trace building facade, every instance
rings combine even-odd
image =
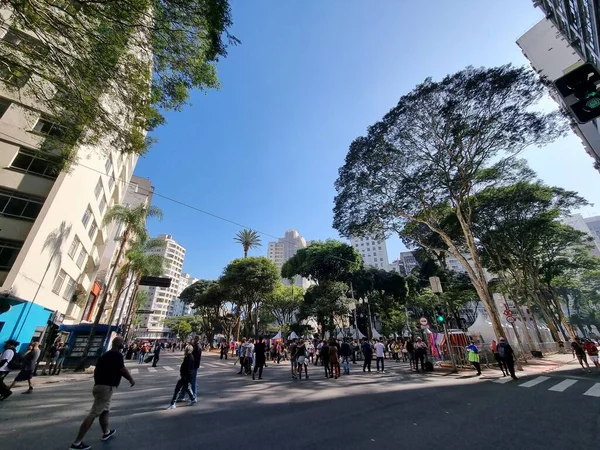
[[[285,232],[284,237],[268,243],[267,257],[276,265],[280,272],[284,263],[296,254],[299,249],[307,247],[307,242],[304,237],[302,237],[296,229],[290,229]],[[311,284],[307,279],[297,276],[294,280],[294,284],[305,289]],[[286,279],[282,279],[283,284],[289,285],[290,281]]]
[[[372,267],[388,271],[391,270],[388,258],[386,242],[385,239],[379,239],[374,236],[365,236],[361,237],[352,237],[350,240],[351,244],[362,256],[365,267]]]
[[[564,18],[572,15],[563,12],[566,3],[572,3],[576,0],[557,2],[540,2],[540,4],[557,5],[556,14],[552,13],[538,23],[517,40],[517,43],[532,66],[541,76],[545,77],[550,81],[554,81],[587,61],[593,61],[598,68],[597,51],[592,49],[597,48],[597,35],[593,32],[594,38],[585,40],[581,33],[582,27],[587,28],[591,25],[593,30],[597,30],[595,15],[591,23],[587,18],[576,27],[572,19],[568,21]],[[581,125],[572,120],[571,126],[576,135],[581,139],[586,151],[592,158],[596,168],[600,169],[600,134],[598,130],[600,123],[597,118],[587,123]],[[553,89],[551,95],[556,102],[565,107],[562,98]],[[587,5],[590,1],[583,0],[580,2]],[[589,29],[584,35],[589,35]]]
[[[561,220],[562,222],[577,230],[587,234],[592,239],[590,251],[591,255],[598,257],[600,257],[600,238],[598,235],[597,231],[600,226],[600,217],[597,216],[586,219],[580,214],[574,214]]]
[[[140,290],[146,291],[148,295],[148,299],[143,309],[153,312],[144,314],[141,325],[136,334],[137,337],[148,338],[167,338],[169,334],[169,330],[164,324],[165,318],[173,316],[177,306],[177,299],[182,290],[182,268],[186,252],[185,248],[175,241],[171,235],[165,234],[161,234],[155,238],[164,241],[165,245],[161,248],[152,250],[153,253],[161,254],[165,261],[164,268],[162,276],[171,278],[171,286],[168,288],[156,287],[140,287]]]
[[[179,297],[174,300],[174,304],[173,309],[171,316],[179,316],[192,315],[193,311],[192,305],[185,304]],[[178,295],[194,283],[199,280],[186,273],[182,273],[180,278],[179,285],[180,293],[179,291]]]

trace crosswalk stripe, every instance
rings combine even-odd
[[[492,382],[496,383],[503,384],[510,382],[511,380],[512,382],[512,378],[508,377],[502,377],[504,378],[500,378]]]
[[[174,369],[172,367],[168,366],[164,366],[164,369],[168,371],[173,371]]]
[[[139,373],[139,369],[131,369],[130,372],[132,374],[137,374]]]
[[[549,391],[562,392],[576,383],[577,383],[577,380],[570,379],[566,379],[548,389]]]
[[[146,369],[150,372],[157,372],[157,369],[153,367],[149,367]]]
[[[583,395],[595,397],[600,397],[600,383],[595,383],[591,388],[586,391]]]
[[[529,388],[541,383],[549,379],[549,377],[541,376],[534,379],[519,385],[519,387],[522,387]]]

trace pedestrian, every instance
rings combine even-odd
[[[302,379],[302,372],[304,367],[304,370],[306,379],[309,379],[308,371],[307,350],[305,340],[301,339],[298,344],[296,352],[297,358],[297,363],[298,375],[299,379]]]
[[[221,361],[223,359],[227,360],[228,356],[228,345],[226,341],[226,340],[223,339],[220,344],[220,357]]]
[[[342,364],[343,372],[346,376],[350,374],[350,368],[349,359],[351,351],[351,349],[350,345],[347,341],[345,338],[340,346],[340,356],[342,360]]]
[[[130,382],[131,388],[136,384],[129,372],[125,367],[123,354],[120,351],[123,344],[123,338],[118,336],[113,339],[112,343],[111,350],[102,355],[97,361],[94,373],[94,386],[92,392],[94,399],[92,407],[88,415],[82,422],[77,436],[70,448],[72,450],[87,450],[92,447],[83,442],[84,437],[96,418],[98,417],[103,434],[102,441],[106,441],[115,435],[117,430],[109,428],[109,413],[112,395],[114,391],[119,385],[122,377],[126,378]]]
[[[584,347],[597,370],[600,370],[600,367],[598,355],[598,348],[594,342],[593,342],[589,339],[588,338],[585,342]]]
[[[0,400],[4,400],[8,398],[12,393],[8,387],[3,381],[12,369],[11,364],[16,355],[16,348],[19,344],[19,342],[12,339],[10,339],[5,342],[4,347],[4,351],[0,357]]]
[[[22,368],[15,378],[10,387],[9,386],[9,391],[19,382],[23,381],[27,381],[29,387],[27,391],[23,392],[23,394],[32,394],[33,390],[32,379],[36,364],[38,359],[40,355],[39,342],[33,342],[29,347],[23,358],[23,364]]]
[[[153,352],[152,367],[157,367],[157,364],[159,360],[161,349],[160,343],[156,342],[154,347]]]
[[[381,339],[376,342],[375,346],[377,373],[384,373],[385,346],[381,340]],[[381,364],[381,371],[380,368],[380,362]]]
[[[138,359],[138,364],[143,364],[145,358],[146,352],[146,347],[145,345],[141,345],[139,350]]]
[[[415,360],[414,363],[416,371],[419,372],[419,364],[422,371],[425,372],[425,358],[427,354],[427,344],[423,341],[421,337],[417,337],[416,342],[414,346],[414,356]]]
[[[478,376],[482,375],[480,363],[479,350],[472,340],[469,345],[466,347],[467,355],[469,361],[477,371]]]
[[[264,342],[262,337],[259,337],[255,345],[253,350],[255,354],[255,358],[254,359],[255,363],[252,375],[252,379],[255,380],[255,375],[258,370],[258,379],[260,380],[262,379],[263,367],[265,366],[266,358],[266,346]]]
[[[371,373],[371,365],[372,355],[373,355],[371,346],[367,339],[363,339],[363,342],[361,348],[364,358],[363,368],[363,372],[365,372],[367,368],[369,373],[370,371]]]
[[[587,367],[587,372],[591,372],[589,364],[586,356],[585,351],[579,339],[576,338],[571,344],[571,346],[573,357],[577,357],[578,362],[579,362],[583,370],[586,371],[586,369],[584,366],[584,362]]]
[[[416,368],[415,349],[415,345],[412,339],[410,338],[409,338],[405,346],[406,351],[409,363],[409,366],[411,370]]]
[[[296,373],[297,371],[297,346],[296,339],[293,339],[289,347],[290,354],[291,370],[291,374],[293,380],[297,379]]]
[[[57,363],[52,374],[53,375],[60,375],[64,362],[69,353],[69,347],[67,343],[63,343],[60,347],[58,351],[59,351],[57,362]]]
[[[320,354],[321,359],[323,367],[324,367],[325,374],[325,378],[329,378],[330,374],[329,357],[330,351],[328,343],[324,340],[321,347]]]
[[[335,341],[332,339],[329,344],[329,354],[330,374],[329,378],[335,378],[335,379],[339,378],[340,374],[339,353],[338,348]]]
[[[238,373],[238,374],[242,374],[245,369],[246,363],[246,352],[248,344],[247,345],[246,340],[244,337],[239,347],[239,357],[238,359],[240,363],[240,369]]]
[[[192,349],[193,365],[193,371],[191,375],[190,387],[193,394],[194,398],[197,398],[197,376],[199,368],[201,363],[202,349],[199,336],[195,336],[193,340],[191,345]],[[186,390],[182,390],[179,395],[178,401],[184,401]]]
[[[45,364],[41,374],[42,376],[51,375],[53,370],[56,366],[58,361],[59,353],[59,347],[62,343],[55,341],[50,348],[47,353],[45,359]]]
[[[175,402],[183,391],[184,397],[186,392],[190,399],[188,406],[194,406],[197,402],[197,398],[191,387],[192,381],[196,373],[195,364],[195,360],[193,356],[194,347],[191,345],[187,345],[184,349],[184,357],[180,369],[180,378],[177,382],[171,403],[167,408],[169,411],[176,408]]]
[[[504,378],[508,373],[508,369],[500,357],[497,347],[498,347],[496,340],[492,340],[491,345],[490,343],[490,348],[498,365],[500,368]]]
[[[500,357],[505,366],[513,379],[516,380],[518,379],[515,374],[514,363],[514,352],[510,344],[506,341],[504,337],[500,337],[497,349]]]

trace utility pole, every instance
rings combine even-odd
[[[430,277],[429,279],[432,291],[437,295],[438,303],[441,312],[441,316],[439,312],[438,314],[437,321],[442,323],[446,342],[448,346],[449,354],[451,360],[452,366],[452,372],[454,373],[458,372],[453,350],[447,329],[445,317],[447,315],[443,313],[441,299],[441,295],[443,291],[439,277]]]

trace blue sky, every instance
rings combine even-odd
[[[154,133],[160,142],[137,164],[136,175],[150,178],[158,193],[271,235],[282,236],[287,228],[296,228],[307,240],[339,236],[332,228],[333,184],[351,141],[396,104],[399,98],[428,76],[438,79],[467,65],[490,66],[508,63],[527,64],[515,40],[543,17],[527,0],[482,1],[334,0],[281,1],[277,0],[233,0],[234,33],[241,41],[218,66],[222,89],[204,94],[196,92],[183,112],[168,114],[168,124]],[[184,270],[199,278],[216,278],[231,259],[242,256],[242,250],[232,239],[240,227],[155,196],[154,203],[164,210],[164,221],[149,223],[151,234],[168,233],[187,249]],[[600,206],[599,176],[576,136],[570,136],[542,149],[530,149],[524,155],[544,181],[577,191]],[[403,245],[394,237],[387,242],[390,260],[396,258]],[[269,236],[264,235],[262,248],[250,254],[264,256]],[[581,212],[585,215],[600,214],[600,207],[588,207]]]

